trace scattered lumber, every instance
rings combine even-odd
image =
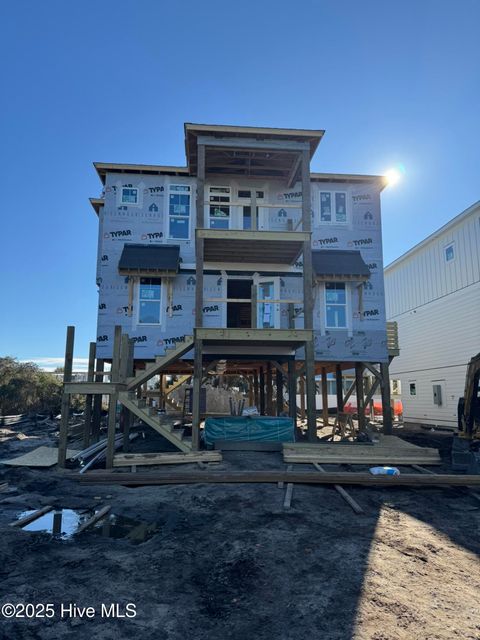
[[[287,485],[284,500],[284,505],[283,503],[284,508],[290,508],[293,492],[293,487],[294,487],[293,483],[289,482]],[[294,466],[290,465],[287,468],[287,473],[293,472],[292,471]]]
[[[136,466],[174,464],[196,463],[217,462],[222,462],[222,455],[220,451],[199,451],[197,452],[152,453],[144,453],[132,454],[128,453],[118,454],[114,457],[113,467],[128,466]]]
[[[49,505],[37,510],[21,519],[15,521],[10,523],[10,527],[22,527],[37,519],[43,515],[53,510],[53,506]]]
[[[97,512],[87,521],[81,525],[78,529],[76,533],[80,533],[91,526],[104,517],[108,514],[111,508],[111,505],[107,505],[101,509]]]
[[[335,489],[341,496],[351,507],[355,513],[359,514],[363,514],[365,512],[362,508],[348,493],[341,485],[335,484],[334,487]],[[327,473],[321,465],[317,463],[314,463],[315,468],[323,474]]]
[[[304,464],[324,463],[329,464],[405,465],[422,464],[432,465],[441,464],[441,459],[437,449],[417,446],[402,440],[395,436],[383,436],[378,443],[303,443],[283,443],[283,457],[285,462]]]
[[[175,484],[229,483],[276,483],[280,482],[306,484],[334,484],[377,486],[440,486],[444,485],[461,486],[475,485],[480,487],[480,475],[424,474],[401,474],[397,476],[375,476],[368,473],[330,472],[323,474],[316,472],[293,472],[265,470],[225,471],[214,471],[208,472],[196,470],[189,472],[151,472],[137,473],[106,471],[94,471],[89,474],[78,476],[81,483],[88,484],[118,484],[128,486]]]

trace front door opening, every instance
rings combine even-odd
[[[238,280],[229,278],[227,282],[227,298],[236,300],[227,303],[227,328],[251,328],[251,292],[253,281],[248,279],[242,279]],[[238,302],[237,300],[247,300],[247,302]]]

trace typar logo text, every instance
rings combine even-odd
[[[122,230],[106,232],[104,234],[104,239],[121,240],[122,240],[127,237],[131,237],[132,235],[132,230],[130,229],[124,229]]]

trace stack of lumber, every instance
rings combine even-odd
[[[222,455],[220,451],[200,451],[196,452],[152,453],[129,453],[117,454],[114,458],[113,467],[125,466],[138,466],[153,465],[178,464],[208,462],[222,462]]]
[[[286,463],[353,464],[380,465],[436,465],[442,463],[437,449],[420,447],[407,442],[395,436],[380,436],[378,443],[302,443],[283,443],[283,458]]]
[[[95,471],[78,477],[82,484],[117,484],[129,486],[196,484],[215,483],[220,484],[243,483],[287,483],[329,485],[402,486],[443,486],[447,485],[458,486],[480,485],[480,475],[421,474],[401,474],[397,476],[376,476],[369,473],[339,472],[330,472],[320,473],[316,470],[312,472],[279,471],[273,470],[213,471],[202,470],[191,472],[150,472],[134,473],[114,471]]]

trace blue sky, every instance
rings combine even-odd
[[[92,166],[93,161],[184,165],[183,121],[326,129],[325,136],[312,163],[312,171],[380,173],[400,163],[406,168],[402,183],[384,191],[382,199],[385,262],[389,262],[479,198],[480,68],[480,1],[408,0],[400,3],[383,0],[327,0],[186,1],[164,2],[157,0],[82,2],[17,0],[2,5],[0,49],[2,64],[2,90],[0,129],[2,175],[8,176],[1,201],[3,234],[0,256],[2,272],[0,354],[27,359],[62,357],[67,324],[77,325],[75,356],[84,357],[96,333],[95,264],[98,226],[87,197],[100,194],[101,186]]]

